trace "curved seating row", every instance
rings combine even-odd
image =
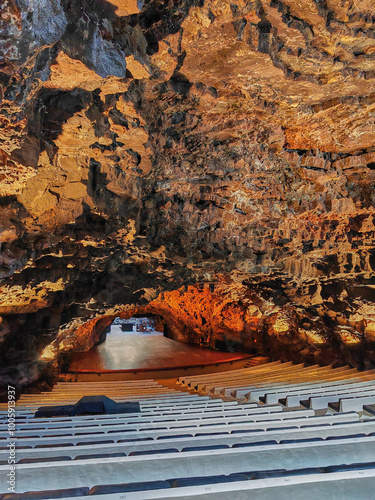
[[[98,499],[116,499],[139,500],[171,498],[202,499],[240,499],[253,497],[269,500],[273,497],[310,500],[317,498],[369,499],[375,487],[375,402],[372,395],[375,376],[372,372],[359,373],[349,368],[311,367],[276,362],[227,372],[180,378],[175,382],[180,390],[156,381],[87,383],[58,383],[51,393],[23,395],[16,404],[16,494],[8,493],[4,484],[0,492],[0,500],[94,497]],[[98,393],[108,395],[117,401],[139,401],[141,412],[111,415],[82,415],[74,417],[34,418],[34,411],[41,405],[66,404],[77,401],[81,396]],[[4,412],[0,417],[0,475],[8,473],[9,439]],[[354,409],[342,411],[348,399],[357,400]]]

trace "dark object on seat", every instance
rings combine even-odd
[[[179,453],[179,451],[178,449],[170,448],[168,449],[154,450],[150,450],[134,451],[129,454],[129,456],[146,455],[155,454],[174,453]]]
[[[66,405],[64,406],[49,406],[41,407],[36,411],[34,416],[35,418],[39,417],[48,418],[46,417],[65,416],[71,416],[73,415],[74,405]]]
[[[140,406],[138,402],[134,402],[118,403],[105,396],[86,396],[80,399],[78,403],[74,407],[74,411],[73,415],[96,414],[112,414],[140,412]]]
[[[123,484],[101,485],[95,486],[91,488],[89,495],[107,494],[116,493],[130,492],[135,491],[143,491],[170,488],[170,484],[166,481],[160,481],[142,482]]]
[[[89,488],[85,487],[80,487],[78,488],[74,488],[59,490],[52,490],[37,492],[15,493],[7,493],[0,496],[1,500],[40,500],[60,498],[73,497],[80,497],[85,496],[89,494]]]
[[[185,478],[181,478],[173,480],[169,480],[173,488],[174,487],[180,487],[195,486],[213,484],[233,482],[240,481],[246,481],[247,477],[243,474],[236,473],[229,476],[221,475],[217,476],[197,477]]]
[[[87,396],[83,397],[74,405],[40,407],[35,413],[34,417],[52,417],[64,415],[74,416],[79,415],[102,414],[137,413],[135,412],[140,412],[140,407],[138,402],[134,402],[118,403],[105,396],[102,395],[98,396]]]

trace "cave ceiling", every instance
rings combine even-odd
[[[336,361],[352,343],[359,353],[345,354],[345,360],[361,366],[372,365],[375,330],[375,190],[375,71],[374,0],[165,0],[39,0],[9,0],[0,6],[0,245],[0,360],[23,381],[36,377],[35,361],[42,352],[54,352],[80,328],[93,343],[92,324],[133,308],[163,315],[176,339],[193,341],[216,332],[250,347],[268,335],[269,343],[294,349],[293,359],[316,361],[322,345],[326,345],[325,362]]]

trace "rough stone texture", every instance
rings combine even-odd
[[[116,304],[149,305],[164,319],[170,336],[212,344],[227,339],[252,350],[252,335],[273,356],[326,363],[340,360],[360,367],[372,366],[375,339],[375,57],[374,0],[9,0],[1,5],[0,30],[1,364],[22,385],[37,377],[40,352],[67,329],[106,314]],[[235,287],[245,290],[238,297],[229,327],[224,305]],[[221,292],[179,292],[180,286],[207,283]],[[205,325],[195,324],[201,293],[207,299]],[[241,300],[250,294],[259,310],[257,324]]]

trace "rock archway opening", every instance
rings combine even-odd
[[[192,342],[182,342],[167,337],[164,332],[167,324],[163,318],[159,315],[139,313],[127,318],[117,317],[107,326],[99,336],[98,341],[88,351],[71,353],[69,363],[65,368],[65,372],[80,377],[90,374],[95,377],[98,373],[106,377],[111,375],[111,372],[123,372],[137,374],[144,372],[177,369],[195,366],[203,366],[208,364],[217,363],[246,358],[249,356],[241,353],[234,354],[230,353],[225,348],[223,353],[219,348],[211,349],[200,345],[199,335],[195,346]]]
[[[60,373],[69,369],[72,355],[86,353],[96,346],[97,350],[108,343],[104,341],[109,329],[116,322],[125,320],[141,322],[141,318],[152,318],[157,324],[156,330],[162,332],[161,339],[178,341],[179,351],[183,351],[186,344],[200,349],[207,346],[206,352],[246,353],[266,356],[273,360],[290,361],[309,364],[348,364],[362,368],[364,353],[372,351],[371,338],[363,338],[353,334],[343,327],[338,331],[332,329],[324,316],[318,317],[313,311],[287,304],[275,304],[270,296],[261,293],[246,283],[223,280],[213,283],[198,283],[160,293],[146,304],[125,304],[113,306],[89,318],[76,318],[60,329],[53,341],[47,345],[39,355],[33,380],[44,380],[51,386]],[[151,342],[147,333],[147,349],[139,345],[135,353],[135,358],[147,350],[160,358],[164,350]],[[170,356],[168,363],[175,365],[176,357]],[[125,335],[123,331],[119,342],[122,347]],[[192,354],[186,354],[187,359]]]

